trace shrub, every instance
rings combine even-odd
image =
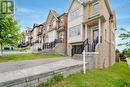
[[[42,51],[42,49],[40,48],[38,48],[38,52]]]
[[[130,84],[126,81],[121,79],[120,81],[119,79],[120,85],[120,87],[130,87]]]
[[[10,50],[10,48],[8,47],[4,47],[4,50]]]

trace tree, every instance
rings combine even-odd
[[[124,43],[119,44],[119,46],[125,45],[126,47],[128,47],[128,49],[130,49],[130,31],[127,30],[126,29],[122,28],[120,29],[123,33],[119,35],[119,38],[121,38],[124,41]],[[125,40],[125,41],[124,40]]]
[[[122,39],[124,43],[119,44],[119,46],[122,46],[123,45],[127,47],[128,48],[123,50],[123,54],[128,57],[129,55],[130,57],[130,31],[127,30],[123,28],[122,28],[120,29],[123,33],[119,35],[119,39],[120,37]]]
[[[124,55],[127,57],[130,57],[130,49],[124,49],[122,53]]]
[[[119,49],[116,49],[116,53],[120,53]]]
[[[1,55],[3,55],[3,45],[8,44],[17,44],[19,41],[21,36],[20,29],[17,22],[13,17],[14,16],[8,15],[6,15],[6,16],[0,19],[0,43],[1,51]]]

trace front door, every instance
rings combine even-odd
[[[98,29],[94,29],[93,32],[93,43],[98,43],[99,31]]]
[[[99,29],[94,29],[93,32],[93,41],[92,46],[92,50],[95,51],[95,48],[98,43],[99,33]]]

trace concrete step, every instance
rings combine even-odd
[[[14,71],[2,73],[0,73],[0,87],[35,87],[42,82],[44,82],[51,78],[55,73],[62,73],[65,77],[71,74],[73,74],[81,71],[82,69],[82,61],[71,59],[66,59],[64,60],[58,61],[51,63],[45,64],[38,66],[30,68]],[[87,63],[86,64],[87,66]]]
[[[96,55],[94,54],[92,55],[87,55],[86,54],[85,59],[88,64],[88,69],[91,69],[96,68]],[[76,60],[83,61],[83,54],[75,54],[72,58]]]

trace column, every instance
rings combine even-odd
[[[98,43],[101,43],[101,19],[98,20],[99,32]]]
[[[85,40],[88,39],[88,27],[86,23],[85,26]]]

